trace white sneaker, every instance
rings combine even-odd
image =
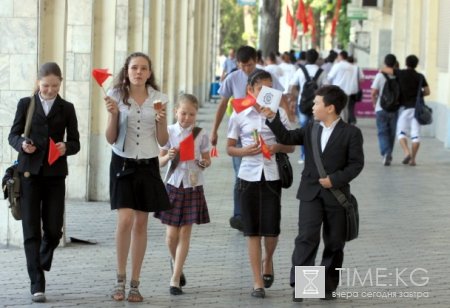
[[[302,159],[298,160],[298,164],[303,164],[304,162],[304,160],[300,160]]]
[[[35,302],[42,303],[46,301],[46,298],[44,293],[42,292],[37,292],[33,294],[31,298],[33,302]]]

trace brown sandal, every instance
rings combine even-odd
[[[140,282],[135,280],[131,280],[130,283],[130,289],[128,295],[128,302],[142,302],[143,300],[143,298],[138,289]]]
[[[111,296],[115,301],[123,301],[125,298],[125,287],[126,275],[123,275],[117,274],[117,281],[115,285],[112,293]]]

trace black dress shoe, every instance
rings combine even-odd
[[[181,295],[183,292],[181,288],[173,286],[172,287],[171,285],[169,290],[171,295]]]
[[[230,218],[229,222],[231,227],[237,230],[242,232],[243,230],[243,226],[241,218],[236,216],[234,216]]]
[[[265,289],[266,288],[270,288],[274,281],[274,273],[273,264],[272,266],[272,274],[263,274],[263,280]]]
[[[251,294],[252,297],[259,298],[264,298],[265,296],[265,292],[264,288],[256,288],[258,289],[253,289],[252,293]]]
[[[180,285],[181,287],[185,286],[187,282],[186,283],[186,278],[183,272],[182,271],[180,278]]]
[[[303,302],[303,298],[296,298],[295,295],[295,290],[293,293],[293,297],[292,298],[293,302]]]

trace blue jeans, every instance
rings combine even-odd
[[[391,155],[393,150],[394,144],[396,137],[396,129],[398,112],[387,112],[382,110],[376,112],[376,122],[378,133],[378,138],[381,156],[387,155]]]
[[[296,112],[299,122],[300,127],[304,127],[310,121],[312,117],[300,112],[299,105],[298,103],[296,106]],[[304,160],[304,146],[300,146],[300,160]]]
[[[241,208],[239,195],[238,186],[238,174],[240,166],[242,159],[242,157],[232,157],[233,168],[235,173],[235,181],[233,193],[234,203],[233,217],[240,217],[241,215]],[[242,145],[240,139],[237,142],[236,146],[238,147],[242,147]]]

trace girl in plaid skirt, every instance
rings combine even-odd
[[[154,216],[160,219],[162,223],[167,225],[166,234],[166,241],[173,261],[173,274],[170,281],[170,294],[175,295],[183,294],[181,287],[186,284],[186,279],[182,271],[189,249],[192,226],[194,223],[201,224],[208,223],[210,219],[203,189],[204,178],[202,173],[204,169],[210,166],[211,162],[209,152],[209,139],[207,134],[198,127],[194,127],[199,104],[195,96],[188,94],[184,94],[179,97],[176,109],[177,123],[168,126],[169,141],[160,151],[160,166],[164,166],[169,163],[165,179],[167,183],[166,187],[173,209],[155,212]],[[193,148],[183,142],[192,133],[194,138],[194,144]],[[185,157],[184,153],[188,153],[193,150],[193,157]],[[183,145],[183,150],[179,151],[181,141]]]

